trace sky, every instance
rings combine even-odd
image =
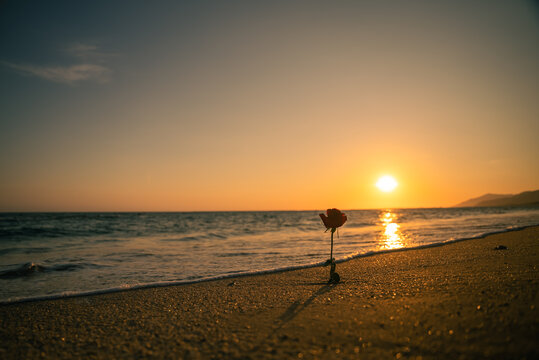
[[[7,1],[0,2],[0,211],[174,211],[351,209],[449,206],[486,193],[506,194],[539,189],[539,6],[533,1],[134,1]],[[393,192],[383,193],[374,186],[382,175],[393,175],[399,185]]]

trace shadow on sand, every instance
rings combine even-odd
[[[324,285],[303,302],[300,300],[295,301],[279,318],[281,325],[277,328],[280,328],[286,323],[290,321],[295,318],[298,314],[306,308],[318,297],[332,290],[337,284],[324,284]]]
[[[303,301],[302,300],[298,300],[291,304],[285,311],[277,320],[277,324],[276,324],[271,332],[258,344],[251,351],[256,351],[262,348],[268,341],[274,337],[277,332],[283,328],[283,326],[292,320],[300,313],[306,309],[316,298],[329,292],[339,284],[315,283],[311,283],[308,285],[323,285],[307,299]]]

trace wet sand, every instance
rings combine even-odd
[[[472,359],[483,358],[526,359],[539,358],[538,290],[539,286],[539,226],[517,231],[425,249],[394,252],[356,259],[336,266],[342,280],[338,285],[326,285],[329,268],[322,267],[172,287],[134,290],[116,293],[0,306],[0,358],[11,359],[40,358],[121,358],[210,359],[359,358]],[[506,250],[493,250],[498,245],[507,246]]]

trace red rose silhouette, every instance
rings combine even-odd
[[[326,231],[331,228],[331,243],[330,258],[326,263],[331,265],[330,270],[330,280],[327,282],[330,284],[337,284],[340,280],[339,274],[335,272],[336,267],[336,263],[333,257],[333,238],[337,228],[342,226],[347,220],[347,216],[339,210],[335,208],[331,209],[327,209],[326,214],[319,214],[326,228]]]
[[[331,209],[327,209],[326,214],[321,213],[320,216],[323,222],[327,229],[332,229],[333,231],[337,228],[342,226],[347,220],[347,216],[339,210],[335,208]]]

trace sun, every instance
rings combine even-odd
[[[394,190],[398,185],[397,181],[391,176],[389,175],[385,175],[378,179],[376,185],[381,191],[386,192],[390,192]]]

